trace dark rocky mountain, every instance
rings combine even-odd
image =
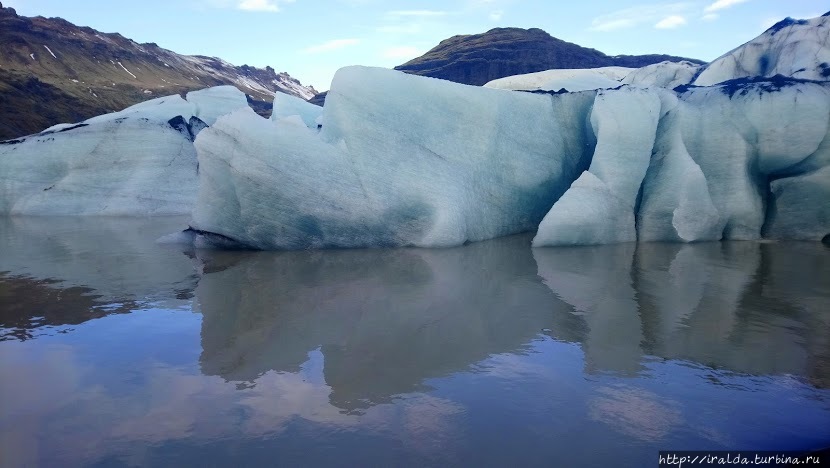
[[[316,94],[308,100],[309,103],[323,107],[322,106],[324,105],[326,96],[328,92],[329,91],[324,91]]]
[[[3,8],[0,2],[0,117],[0,140],[33,133],[58,123],[79,121],[97,115],[118,110],[148,99],[218,85],[234,85],[248,95],[254,109],[267,115],[275,90],[307,99],[317,94],[313,87],[305,86],[286,73],[277,73],[271,66],[264,69],[247,66],[236,66],[215,57],[181,55],[152,43],[140,44],[117,33],[103,33],[88,27],[80,27],[60,18],[29,17],[19,16],[13,8]]]
[[[664,61],[679,61],[684,60],[700,64],[705,63],[698,60],[659,54],[632,56],[609,56],[599,51],[557,39],[541,29],[496,28],[482,34],[454,36],[441,42],[425,54],[394,69],[409,73],[439,78],[472,85],[482,85],[497,78],[552,69],[592,68],[610,66],[618,66],[636,68]]]

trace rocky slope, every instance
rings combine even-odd
[[[102,33],[88,27],[80,27],[60,18],[26,17],[17,15],[14,9],[2,7],[0,2],[0,98],[3,104],[0,108],[0,140],[33,133],[60,122],[77,122],[96,115],[119,110],[147,99],[219,85],[228,84],[235,86],[249,96],[254,108],[267,113],[276,90],[307,99],[317,93],[312,87],[303,85],[286,73],[277,73],[271,66],[264,69],[247,66],[235,66],[218,58],[181,55],[151,43],[141,44],[115,33]]]
[[[578,69],[614,66],[637,68],[660,62],[685,60],[695,63],[704,63],[698,60],[665,55],[609,56],[599,51],[557,39],[541,29],[496,28],[482,34],[468,35],[457,35],[443,41],[424,55],[394,68],[408,73],[439,78],[466,84],[481,85],[498,78],[553,69]]]

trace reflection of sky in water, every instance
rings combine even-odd
[[[657,449],[802,449],[830,445],[830,328],[829,285],[821,281],[830,266],[830,250],[812,243],[657,244],[530,250],[528,238],[521,236],[454,249],[260,253],[183,252],[151,242],[181,220],[153,228],[136,221],[106,221],[93,237],[74,221],[18,220],[0,222],[0,269],[0,334],[7,339],[0,341],[0,465],[38,462],[43,465],[132,464],[389,464],[540,465],[600,463],[637,466],[650,463]],[[120,264],[108,271],[106,257]]]

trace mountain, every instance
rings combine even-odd
[[[698,60],[667,55],[609,56],[599,51],[557,39],[541,29],[496,28],[482,34],[454,36],[441,42],[426,54],[394,68],[408,73],[439,78],[466,84],[481,85],[498,78],[553,69],[581,69],[614,66],[636,68],[665,61],[687,61],[700,64],[705,63]]]
[[[312,87],[304,85],[286,73],[278,73],[271,67],[236,66],[215,57],[181,55],[151,43],[140,44],[117,33],[103,33],[88,27],[80,27],[60,18],[29,17],[19,16],[13,8],[4,8],[0,2],[0,100],[0,140],[33,133],[60,122],[77,122],[93,116],[121,109],[152,98],[220,85],[233,85],[248,95],[256,111],[267,113],[276,90],[307,99],[317,94]]]

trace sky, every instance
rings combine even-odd
[[[321,90],[327,90],[337,68],[350,65],[393,67],[419,56],[452,35],[481,33],[496,27],[541,28],[557,38],[599,50],[609,55],[662,53],[710,61],[760,34],[775,22],[786,17],[805,18],[819,16],[830,9],[827,0],[699,0],[652,2],[613,0],[552,1],[548,0],[450,0],[407,2],[398,0],[97,0],[0,0],[24,16],[58,17],[105,32],[117,32],[138,42],[152,42],[178,53],[217,56],[236,65],[271,66]]]

